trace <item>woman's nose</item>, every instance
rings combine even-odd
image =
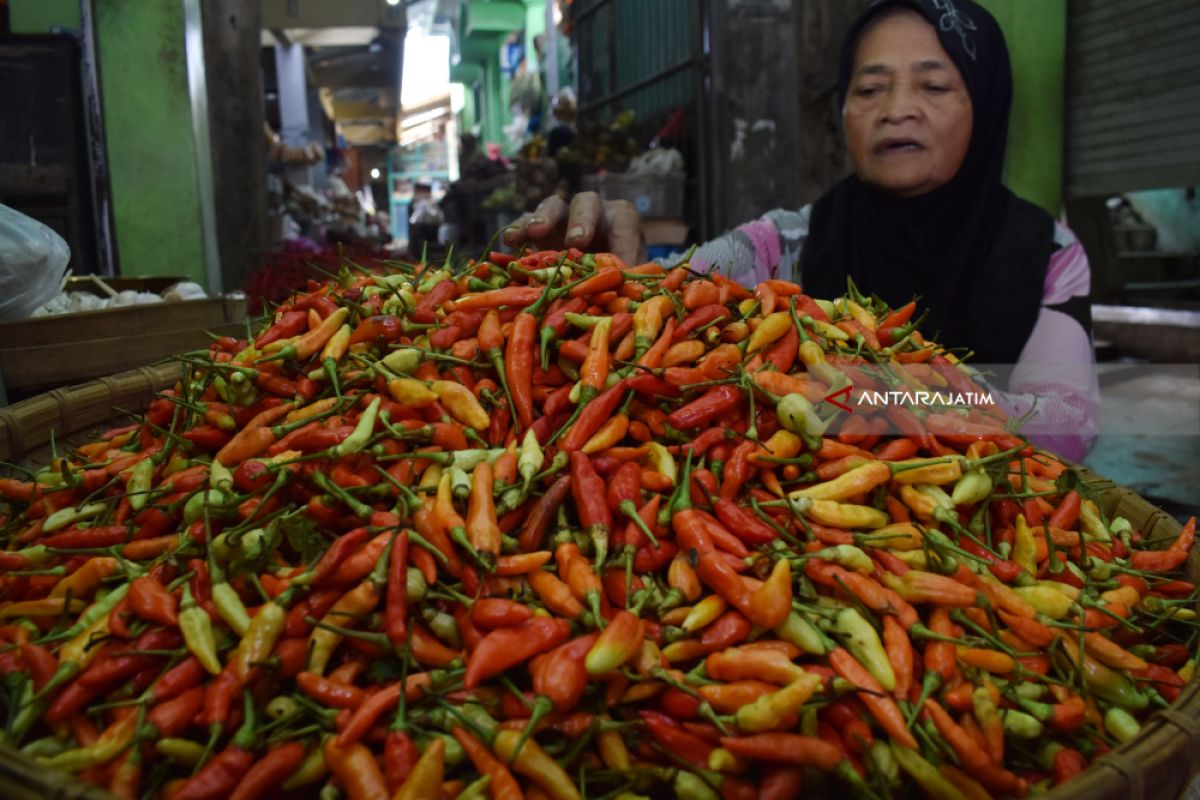
[[[887,123],[897,123],[916,118],[920,115],[920,107],[913,89],[904,84],[897,84],[886,94],[881,121]]]

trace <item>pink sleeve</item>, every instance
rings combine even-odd
[[[1031,334],[1019,358],[1001,403],[1012,416],[1022,416],[1032,408],[1034,413],[1027,424],[1030,438],[1040,446],[1072,460],[1082,459],[1090,449],[1099,428],[1100,397],[1091,338],[1081,324],[1068,314],[1048,307],[1065,302],[1074,297],[1087,297],[1090,292],[1090,266],[1081,245],[1070,236],[1071,241],[1052,255],[1044,283],[1043,303]]]

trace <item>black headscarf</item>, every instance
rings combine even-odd
[[[895,308],[920,295],[919,305],[930,310],[922,331],[948,346],[970,348],[976,363],[1015,363],[1034,326],[1042,295],[1046,270],[1053,247],[1054,222],[1046,212],[1012,194],[1001,182],[1012,94],[1011,64],[1003,35],[992,15],[970,0],[878,0],[854,24],[845,37],[840,55],[838,89],[840,106],[845,102],[859,39],[869,23],[883,10],[899,6],[913,9],[934,27],[940,42],[964,78],[973,106],[973,134],[962,166],[950,182],[926,194],[905,198],[882,194],[851,175],[815,202],[801,261],[804,290],[818,298],[844,295],[849,276],[862,291],[877,294]]]

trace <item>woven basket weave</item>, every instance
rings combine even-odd
[[[1193,776],[1200,772],[1200,681],[1193,681],[1171,707],[1152,716],[1135,739],[1102,757],[1076,778],[1042,796],[1050,800],[1155,800],[1179,797]],[[178,364],[144,368],[42,395],[0,410],[0,461],[45,462],[52,431],[56,442],[92,430],[106,422],[119,424],[122,411],[141,411],[153,397],[154,392],[175,382],[181,374]],[[45,797],[54,800],[103,800],[112,796],[69,775],[50,774],[19,753],[0,745],[0,798],[7,800],[32,800]],[[1180,523],[1133,492],[1084,469],[1081,476],[1098,495],[1102,510],[1110,517],[1122,515],[1149,539],[1165,542],[1179,534]],[[1187,579],[1200,583],[1200,544],[1191,553],[1186,565]]]

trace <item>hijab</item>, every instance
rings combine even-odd
[[[994,18],[972,0],[876,0],[850,28],[840,52],[838,87],[839,107],[844,104],[852,74],[857,44],[869,24],[886,8],[905,7],[914,10],[933,26],[940,42],[962,75],[973,105],[973,133],[962,166],[948,183],[919,196],[897,197],[877,191],[850,175],[814,203],[809,232],[801,257],[802,282],[806,292],[822,298],[844,295],[849,277],[861,291],[877,294],[894,308],[920,295],[918,305],[930,310],[921,332],[947,346],[970,349],[976,363],[1015,363],[1034,326],[1040,305],[1047,266],[1053,247],[1054,221],[1045,211],[1017,197],[1001,183],[1012,94],[1011,64],[1003,35]]]

